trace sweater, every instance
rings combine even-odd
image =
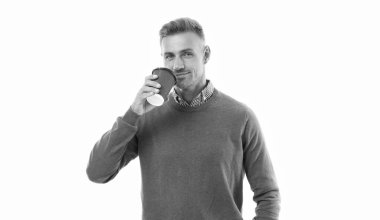
[[[245,174],[254,194],[253,199],[256,203],[256,220],[277,220],[280,209],[280,195],[274,171],[257,118],[250,108],[219,91],[215,89],[213,94],[207,102],[197,107],[184,107],[175,102],[172,97],[163,105],[141,116],[129,109],[123,117],[118,117],[112,128],[104,134],[91,151],[89,162],[86,171],[90,180],[97,183],[105,183],[113,179],[123,167],[139,155],[142,184],[141,188],[142,214],[142,220],[242,220],[243,182]]]

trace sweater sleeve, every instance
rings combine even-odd
[[[256,216],[253,220],[278,220],[280,208],[280,194],[271,160],[267,149],[265,143],[258,120],[252,111],[248,110],[247,119],[243,137],[243,150],[244,152],[243,163],[247,178],[251,188],[254,193],[253,200],[257,204],[255,212],[256,212]]]
[[[104,134],[102,136],[96,143],[91,152],[86,171],[89,179],[94,182],[99,183],[106,183],[111,180],[116,176],[120,169],[127,165],[130,161],[138,156],[137,137],[136,139],[137,128],[136,124],[139,116],[129,108],[123,117],[118,117],[111,129]]]

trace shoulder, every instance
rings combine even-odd
[[[223,109],[224,109],[232,114],[236,114],[243,115],[247,118],[256,118],[255,114],[251,107],[240,101],[239,101],[232,97],[218,90],[216,90],[219,97],[219,107]]]
[[[219,100],[218,104],[218,108],[222,109],[222,110],[228,118],[232,119],[235,121],[231,124],[238,123],[245,128],[243,129],[249,132],[253,132],[261,129],[260,128],[260,127],[258,119],[253,109],[246,104],[233,98],[230,96],[222,92],[217,90],[218,92]]]

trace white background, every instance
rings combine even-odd
[[[75,0],[57,1],[5,1],[0,2],[0,93],[1,97],[0,200],[1,204],[0,219],[141,219],[140,180],[139,162],[137,158],[121,171],[115,179],[107,184],[95,184],[88,180],[85,171],[91,149],[95,143],[112,125],[118,116],[123,115],[132,102],[145,77],[154,68],[161,65],[158,31],[162,24],[179,17],[190,17],[199,21],[205,29],[206,41],[211,48],[211,58],[206,67],[206,74],[218,89],[249,105],[260,121],[277,176],[282,198],[280,220],[358,219],[379,219],[379,180],[380,66],[380,9],[376,1],[325,0],[311,1],[173,1],[96,1]],[[254,218],[254,205],[248,183],[245,178],[243,217],[247,220]]]

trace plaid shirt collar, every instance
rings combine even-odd
[[[214,87],[210,81],[211,80],[206,80],[206,85],[204,89],[189,103],[182,98],[175,90],[174,88],[171,94],[176,102],[180,105],[186,107],[196,107],[201,105],[207,102],[208,100],[212,95],[214,91]]]

